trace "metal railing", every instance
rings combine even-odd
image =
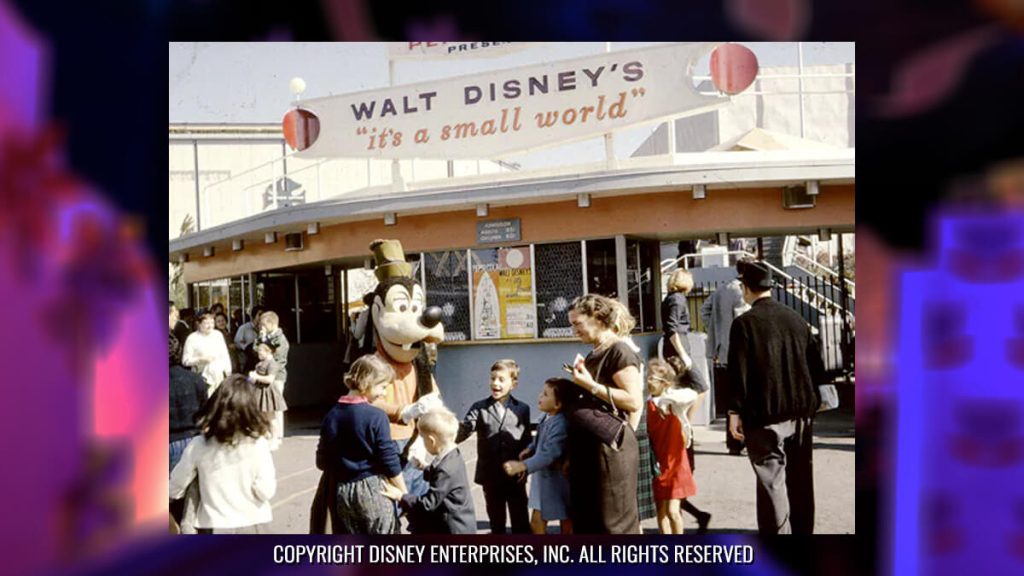
[[[797,252],[793,252],[790,256],[794,258],[798,258],[810,265],[814,268],[820,270],[832,278],[835,283],[839,278],[839,273],[833,270],[829,267],[821,264],[801,253]],[[843,280],[847,286],[851,297],[855,297],[855,282],[847,278],[843,278]],[[808,271],[814,273],[813,269]]]
[[[842,316],[844,311],[839,305],[829,304],[821,307],[812,305],[807,299],[801,298],[787,287],[784,283],[778,283],[772,292],[774,298],[800,314],[816,334],[826,370],[832,375],[853,374],[855,362],[855,327],[851,313],[845,329]],[[727,282],[704,282],[696,284],[687,296],[692,328],[696,331],[708,332],[700,313],[703,305],[712,293]],[[822,290],[827,282],[819,278],[809,280],[810,288]]]
[[[830,281],[817,277],[811,277],[803,280],[796,278],[770,263],[761,261],[774,274],[776,285],[772,293],[776,299],[800,314],[818,334],[827,370],[834,372],[852,373],[853,365],[855,330],[855,313],[848,307],[844,307],[836,294],[842,295],[840,288]],[[728,251],[712,254],[687,254],[674,259],[667,259],[661,262],[662,279],[682,262],[687,262],[699,257],[727,257],[729,263],[734,263],[735,259],[743,257],[756,260],[756,255],[746,251]],[[702,322],[696,321],[700,317],[699,310],[705,299],[724,282],[706,282],[697,284],[687,297],[691,307],[691,321],[700,330],[704,330]]]

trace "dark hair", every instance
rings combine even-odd
[[[217,303],[213,303],[210,307],[211,312],[215,309],[219,307],[223,312],[224,308],[224,305],[219,302],[215,302]]]
[[[226,322],[228,320],[228,316],[223,312],[220,312],[215,314],[215,319],[219,317],[224,317]]]
[[[182,353],[180,343],[173,333],[168,333],[168,346],[169,366],[179,365],[181,361],[181,355]]]
[[[169,301],[169,312],[175,308],[175,305],[173,301]]]
[[[256,386],[241,374],[232,374],[223,381],[197,414],[197,425],[207,439],[216,438],[220,443],[234,445],[240,435],[258,439],[270,431],[270,423],[265,413],[259,410],[259,393]]]
[[[250,313],[251,317],[253,318],[257,315],[263,312],[265,309],[263,306],[259,305],[252,307]]]
[[[550,378],[545,381],[544,385],[550,388],[556,400],[564,407],[572,400],[572,393],[575,386],[570,380],[563,378]]]
[[[213,314],[208,312],[204,312],[197,317],[199,318],[195,318],[195,322],[201,323],[207,319],[208,317],[211,321],[215,319]]]

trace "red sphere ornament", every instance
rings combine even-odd
[[[738,44],[723,44],[712,52],[710,62],[710,70],[713,83],[717,90],[726,94],[733,95],[741,93],[752,84],[758,74],[758,64],[756,56],[750,49]]]
[[[293,109],[286,113],[282,122],[282,127],[285,139],[291,148],[301,151],[306,149],[313,145],[319,136],[320,127],[319,118],[310,111],[302,109]]]

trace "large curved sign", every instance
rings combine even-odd
[[[701,113],[730,102],[728,96],[698,94],[691,75],[697,61],[717,44],[680,44],[600,54],[595,56],[377,90],[305,100],[285,117],[285,135],[300,157],[439,158],[496,158],[509,154],[594,137],[611,131],[667,118]],[[732,94],[746,88],[753,79],[749,49],[730,44],[730,53],[716,59],[714,73],[729,72],[729,60],[739,60],[734,54],[749,56],[741,61],[746,71],[740,83],[733,77],[725,88]]]

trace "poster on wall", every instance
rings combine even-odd
[[[474,330],[474,339],[536,338],[536,311],[533,300],[533,275],[532,262],[529,246],[520,247],[473,250],[472,255]]]

